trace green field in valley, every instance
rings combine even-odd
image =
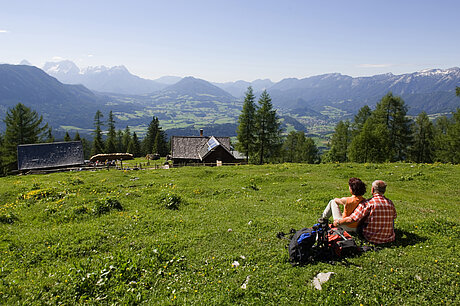
[[[434,304],[458,305],[460,301],[458,284],[460,277],[458,259],[460,231],[460,195],[459,191],[460,169],[459,165],[390,163],[386,164],[323,164],[319,165],[287,164],[257,166],[199,167],[133,171],[109,170],[72,172],[43,175],[11,176],[0,178],[0,304],[167,304],[208,304],[212,305],[253,304],[341,305]],[[394,201],[398,214],[396,223],[397,241],[390,247],[368,252],[336,263],[319,262],[293,268],[288,261],[286,241],[276,238],[277,232],[313,226],[330,198],[347,196],[347,180],[353,176],[359,177],[369,185],[374,179],[383,179],[388,183],[387,196]],[[312,287],[311,281],[319,272],[335,272],[320,291]]]

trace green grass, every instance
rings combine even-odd
[[[74,172],[45,175],[15,176],[0,178],[0,304],[137,304],[267,304],[330,305],[417,304],[460,304],[458,254],[460,202],[459,188],[460,165],[437,165],[399,164],[339,164],[311,165],[289,164],[257,166],[213,167],[188,167],[166,170]],[[313,225],[330,198],[347,196],[347,179],[353,175],[361,178],[369,185],[377,177],[388,182],[387,196],[394,201],[398,214],[396,224],[399,241],[390,247],[332,264],[320,262],[300,267],[290,267],[285,241],[276,238],[276,232]],[[318,272],[336,272],[320,291],[311,287],[310,282]],[[238,261],[240,266],[232,267],[233,261]],[[247,280],[247,289],[240,287]]]

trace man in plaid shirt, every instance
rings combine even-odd
[[[336,226],[345,225],[354,222],[359,222],[358,232],[362,233],[365,239],[372,243],[377,244],[387,243],[395,240],[394,221],[397,215],[394,205],[391,200],[387,199],[384,195],[386,188],[386,182],[379,180],[372,182],[372,198],[359,204],[351,215],[345,218],[334,220],[333,225]]]

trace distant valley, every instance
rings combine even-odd
[[[460,85],[460,67],[445,70],[435,69],[400,75],[388,74],[356,78],[339,74],[328,74],[300,79],[285,79],[276,83],[269,80],[243,81],[220,83],[214,83],[191,77],[164,77],[154,80],[143,79],[130,73],[125,67],[92,67],[81,69],[69,61],[44,64],[43,70],[29,65],[0,65],[0,118],[4,117],[7,108],[21,102],[38,111],[55,130],[78,130],[83,134],[91,131],[94,114],[99,108],[105,115],[111,110],[116,114],[117,128],[128,126],[142,135],[152,116],[158,116],[162,127],[170,134],[196,134],[198,129],[204,127],[208,133],[234,136],[244,94],[248,86],[252,86],[257,96],[266,88],[270,95],[286,130],[303,130],[314,136],[322,137],[330,132],[338,120],[350,118],[364,105],[374,106],[389,90],[403,98],[409,108],[409,114],[415,115],[422,111],[434,115],[454,111],[460,104],[455,94],[455,87]]]

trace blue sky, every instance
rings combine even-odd
[[[448,68],[460,65],[460,1],[449,0],[321,1],[220,0],[156,1],[85,1],[46,1],[0,0],[0,62],[15,64],[25,59],[40,67],[47,61],[70,59],[81,67],[103,65],[107,66],[124,65],[134,74],[147,78],[154,79],[165,75],[192,76],[218,82],[267,78],[277,81],[289,77],[301,78],[319,74],[337,72],[353,76],[363,76],[390,72],[400,74],[430,68]]]

